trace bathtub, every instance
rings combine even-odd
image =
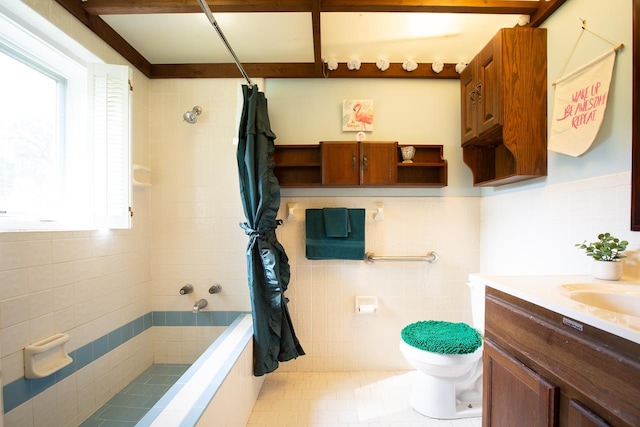
[[[265,377],[253,377],[253,347],[252,343],[253,333],[252,318],[250,314],[243,314],[238,317],[193,364],[141,420],[136,426],[154,426],[158,427],[173,426],[226,426],[233,427],[246,425]]]

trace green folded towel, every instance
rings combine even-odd
[[[347,209],[350,230],[347,237],[333,237],[327,236],[323,212],[323,209],[305,209],[306,258],[313,260],[327,260],[331,259],[352,260],[363,260],[365,253],[364,249],[365,245],[365,209]]]
[[[326,237],[348,237],[351,230],[348,211],[348,208],[323,208],[322,210]]]
[[[455,323],[442,321],[430,320],[428,321],[421,321],[408,325],[402,329],[401,334],[403,341],[409,345],[418,349],[441,354],[467,354],[475,352],[482,344],[482,336],[477,330],[464,323]]]

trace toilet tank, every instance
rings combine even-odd
[[[484,336],[485,301],[485,284],[478,280],[472,280],[467,283],[470,289],[472,318],[472,326],[478,330]]]

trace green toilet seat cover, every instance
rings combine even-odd
[[[469,354],[475,352],[482,344],[482,336],[477,330],[464,323],[455,323],[443,321],[430,320],[426,321],[419,321],[406,326],[401,332],[401,336],[404,342],[409,345],[418,349],[430,352],[444,354]]]

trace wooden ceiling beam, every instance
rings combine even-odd
[[[130,0],[88,0],[82,5],[88,14],[97,15],[145,14],[177,13],[200,13],[202,10],[197,0],[138,0],[134,2]],[[212,11],[216,13],[269,12],[312,12],[314,0],[230,0],[207,0],[207,3]]]
[[[151,78],[159,78],[163,79],[176,78],[242,78],[237,66],[235,63],[216,63],[212,64],[194,63],[189,64],[151,64]],[[321,76],[321,70],[318,74],[315,63],[242,63],[243,67],[249,76],[257,78],[313,78]]]
[[[540,0],[540,5],[536,12],[530,16],[530,26],[534,27],[538,27],[550,16],[561,6],[568,0],[550,0],[544,1]]]
[[[444,13],[518,14],[534,15],[542,4],[549,2],[481,0],[298,0],[206,0],[213,12],[220,13],[264,12],[312,12],[319,9],[320,12],[421,12]],[[83,5],[84,10],[91,15],[146,14],[173,13],[200,13],[201,9],[197,0],[138,0],[134,2],[130,0],[87,0]]]
[[[530,1],[507,1],[485,0],[370,0],[363,1],[358,0],[322,0],[322,12],[404,12],[459,13],[500,14],[522,14],[529,15],[535,13],[538,8],[538,3]]]
[[[451,63],[444,64],[442,72],[437,74],[432,71],[431,63],[419,63],[417,69],[411,72],[404,71],[401,63],[391,63],[389,69],[383,72],[378,69],[375,63],[362,63],[359,70],[348,70],[346,63],[339,63],[337,70],[329,71],[323,68],[322,63],[318,69],[317,63],[243,63],[243,67],[250,76],[264,78],[395,78],[418,79],[458,79],[459,75],[455,70],[455,64]],[[176,78],[242,78],[235,63],[216,64],[151,64],[151,78],[165,79]]]
[[[321,5],[321,0],[313,0],[312,21],[312,30],[313,46],[314,54],[315,74],[321,74],[323,65],[322,57],[321,34],[321,15],[320,11]]]

